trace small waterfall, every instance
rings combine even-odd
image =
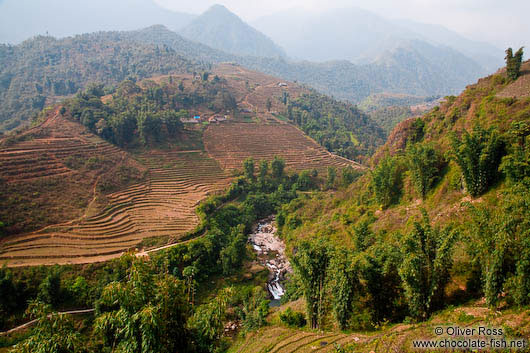
[[[254,232],[249,237],[249,241],[256,253],[257,251],[259,263],[269,269],[270,273],[269,279],[267,285],[268,290],[274,301],[279,301],[285,292],[284,288],[281,283],[286,273],[292,271],[290,264],[285,254],[285,245],[276,235],[276,229],[274,225],[274,216],[269,218],[259,221]]]

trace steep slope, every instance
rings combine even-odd
[[[105,204],[103,195],[144,179],[146,168],[130,158],[128,154],[91,133],[84,127],[67,119],[57,108],[48,112],[48,116],[45,121],[37,126],[22,133],[0,140],[0,204],[0,216],[6,227],[4,231],[8,234],[17,234],[82,217],[88,212],[93,212]]]
[[[253,22],[254,26],[268,35],[285,48],[289,56],[299,59],[320,62],[338,60],[346,60],[357,63],[370,61],[369,55],[376,55],[388,49],[396,39],[412,39],[414,34],[404,28],[399,27],[384,19],[368,11],[357,8],[323,11],[318,13],[293,10],[282,12],[264,17]]]
[[[530,295],[528,257],[530,249],[530,220],[528,216],[530,197],[530,102],[525,85],[528,81],[530,62],[525,62],[518,80],[511,81],[502,70],[471,85],[458,96],[452,96],[420,118],[410,119],[398,125],[374,159],[373,169],[351,185],[331,193],[319,193],[292,202],[277,215],[279,233],[285,241],[295,274],[287,285],[288,303],[279,309],[285,316],[275,314],[269,318],[269,324],[250,336],[236,340],[231,352],[269,351],[274,352],[291,352],[332,351],[336,342],[343,352],[374,351],[417,351],[414,341],[421,340],[462,342],[462,338],[435,331],[435,327],[475,327],[485,324],[503,329],[501,336],[508,342],[529,337],[528,323]],[[290,321],[286,308],[306,312],[307,324],[299,329],[285,328]],[[488,334],[473,333],[473,338],[488,339]],[[319,330],[305,329],[316,324]],[[511,92],[511,96],[502,96],[501,92]],[[393,194],[388,203],[387,192]],[[482,188],[476,192],[477,183]]]
[[[462,53],[477,62],[489,72],[493,72],[504,65],[503,60],[503,51],[500,49],[490,44],[471,40],[464,37],[440,25],[427,24],[408,20],[398,20],[395,23],[402,27],[406,28],[418,34],[420,39],[433,43],[450,47]]]
[[[235,169],[240,169],[245,158],[252,157],[257,161],[272,160],[276,155],[284,159],[288,171],[315,169],[324,175],[328,167],[365,169],[356,162],[332,154],[283,118],[287,108],[281,101],[282,92],[295,100],[311,91],[291,82],[286,83],[288,87],[278,85],[279,79],[227,64],[214,69],[211,81],[199,80],[192,74],[178,74],[154,77],[140,82],[124,81],[113,95],[105,95],[96,89],[89,89],[64,103],[64,109],[56,109],[37,127],[1,140],[0,157],[0,175],[3,179],[0,201],[0,218],[6,225],[10,236],[0,239],[0,261],[12,266],[98,262],[117,257],[129,249],[152,246],[156,242],[179,242],[200,223],[195,207],[209,195],[220,192],[228,186]],[[202,124],[175,124],[176,133],[170,134],[169,124],[176,109],[185,117],[198,114],[203,115]],[[228,115],[227,121],[208,123],[209,116]],[[111,140],[136,152],[128,153],[101,139]],[[373,127],[359,115],[357,125]],[[359,136],[359,140],[367,146],[373,143]],[[97,123],[89,117],[98,117]],[[142,110],[149,107],[148,115]]]
[[[233,54],[266,57],[280,57],[286,54],[267,37],[244,22],[237,16],[221,5],[214,5],[205,12],[179,31],[184,37]]]
[[[57,37],[62,37],[99,31],[124,30],[133,30],[157,24],[162,24],[174,30],[181,29],[197,16],[189,14],[174,12],[161,7],[151,0],[117,0],[109,1],[101,0],[74,2],[66,0],[5,0],[0,3],[0,43],[18,43],[37,35],[48,34]]]
[[[415,94],[425,96],[432,92],[436,95],[443,95],[443,92],[456,93],[454,87],[464,88],[469,83],[474,81],[484,74],[483,70],[475,62],[456,51],[447,47],[436,47],[422,41],[412,40],[396,43],[394,48],[379,55],[369,67],[372,76],[381,86],[386,87],[388,92],[398,93],[401,88],[401,79],[410,83],[409,91]]]

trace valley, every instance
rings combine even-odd
[[[525,3],[514,7],[479,4],[459,4],[373,3],[371,8],[338,7],[338,2],[284,4],[236,2],[221,4],[154,0],[73,2],[69,0],[0,0],[0,38],[14,43],[0,43],[0,353],[105,353],[396,352],[439,351],[471,341],[511,345],[505,351],[528,351],[530,340],[530,62],[524,55]],[[473,41],[456,30],[467,27]]]
[[[201,126],[186,126],[180,136],[186,145],[128,152],[106,142],[60,114],[58,108],[49,114],[41,124],[29,130],[0,152],[3,167],[0,175],[7,178],[17,176],[8,184],[25,189],[31,182],[48,183],[52,180],[63,180],[47,195],[75,192],[82,192],[78,186],[63,183],[74,177],[86,182],[85,203],[61,214],[64,219],[57,219],[57,211],[47,199],[37,211],[47,214],[46,226],[31,232],[13,230],[13,234],[0,241],[0,261],[11,267],[18,266],[60,264],[76,264],[105,261],[119,256],[129,250],[150,248],[178,242],[197,227],[201,221],[195,212],[196,206],[209,195],[216,194],[227,188],[235,172],[241,169],[244,160],[250,157],[257,161],[271,161],[275,156],[284,159],[287,169],[293,171],[316,170],[324,176],[329,166],[340,169],[350,166],[357,169],[364,168],[360,164],[332,154],[320,146],[296,127],[274,116],[266,107],[269,97],[273,97],[270,110],[283,111],[284,107],[279,100],[284,91],[295,99],[305,91],[293,82],[286,87],[278,85],[279,79],[257,73],[231,65],[221,65],[212,72],[227,81],[225,85],[234,96],[239,108],[250,112],[253,119],[247,122],[233,116],[228,121]],[[106,185],[120,179],[120,172],[131,172],[126,165],[133,165],[139,173],[139,181],[125,187]],[[171,81],[185,83],[190,90],[197,85],[191,75],[171,75]],[[168,82],[169,75],[145,80],[144,89],[151,87],[151,82]],[[100,169],[101,158],[118,163],[109,171]],[[38,219],[28,215],[26,229],[38,228]],[[196,106],[205,117],[216,112],[206,107]],[[186,150],[186,147],[199,147],[204,145],[204,149]],[[92,168],[86,163],[97,163]]]

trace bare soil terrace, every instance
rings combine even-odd
[[[205,147],[209,154],[218,161],[221,167],[228,170],[240,169],[243,161],[250,156],[256,161],[265,160],[271,161],[275,155],[284,158],[289,169],[296,171],[318,169],[321,173],[330,166],[340,168],[351,166],[357,168],[361,168],[360,164],[332,154],[319,145],[294,126],[289,124],[263,124],[241,123],[211,124],[204,133]]]
[[[233,116],[226,122],[208,125],[201,137],[193,137],[201,144],[188,144],[187,151],[177,145],[164,150],[150,150],[133,156],[95,136],[79,124],[61,116],[56,108],[44,122],[7,144],[4,139],[0,145],[0,175],[3,194],[0,199],[3,209],[0,220],[6,220],[9,214],[19,215],[7,238],[0,239],[0,262],[12,266],[24,266],[99,262],[118,257],[125,251],[138,248],[145,239],[164,236],[170,242],[179,242],[184,235],[195,228],[199,222],[195,209],[198,203],[212,193],[219,192],[227,187],[233,170],[240,169],[244,160],[249,157],[259,160],[272,160],[275,155],[284,158],[288,169],[296,171],[316,169],[323,173],[329,166],[362,168],[359,164],[330,153],[294,126],[278,119],[271,113],[284,108],[281,98],[284,92],[294,99],[304,91],[303,87],[226,63],[214,69],[212,73],[225,79],[239,106],[252,112],[256,123],[243,123]],[[193,78],[189,75],[172,76],[186,85],[192,84]],[[168,77],[154,77],[153,81],[163,81]],[[271,112],[267,111],[267,99],[271,101]],[[204,107],[197,107],[198,111],[209,111]]]
[[[199,221],[195,211],[195,206],[210,193],[223,189],[229,182],[227,176],[214,161],[201,151],[152,151],[138,157],[149,169],[147,181],[133,185],[121,191],[108,195],[108,206],[99,213],[73,223],[9,238],[3,242],[0,251],[0,260],[8,261],[8,266],[18,266],[42,264],[61,264],[95,262],[119,256],[125,251],[136,248],[142,240],[152,237],[167,236],[176,239],[195,228]]]

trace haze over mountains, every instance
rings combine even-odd
[[[222,5],[215,5],[179,31],[184,37],[233,54],[266,57],[272,57],[285,56],[285,52],[280,48],[270,39],[247,24],[234,14]]]
[[[372,62],[388,55],[389,51],[404,47],[414,47],[414,42],[423,41],[436,47],[442,55],[450,48],[458,51],[479,63],[486,72],[494,70],[502,65],[502,51],[490,45],[469,40],[439,25],[424,24],[405,20],[389,20],[368,11],[357,8],[333,10],[323,13],[315,13],[297,10],[282,12],[260,18],[252,23],[254,27],[269,36],[286,50],[289,56],[299,59],[318,61],[341,60],[348,60],[359,64]],[[425,44],[418,44],[419,48]]]
[[[373,94],[395,94],[425,97],[455,94],[471,82],[502,65],[502,52],[491,46],[468,40],[442,27],[403,21],[391,21],[364,10],[354,9],[327,12],[319,16],[304,12],[288,12],[262,18],[254,23],[264,34],[249,25],[222,5],[215,5],[199,16],[165,10],[150,0],[118,0],[111,2],[100,0],[79,3],[63,0],[4,0],[0,5],[0,42],[15,43],[34,35],[46,33],[60,37],[86,32],[100,32],[93,35],[51,41],[46,37],[38,37],[17,46],[0,46],[0,98],[4,104],[0,110],[0,127],[14,127],[29,118],[30,112],[42,110],[42,105],[83,88],[87,83],[98,79],[105,72],[110,72],[103,81],[108,84],[116,83],[129,75],[143,76],[179,72],[182,68],[159,64],[148,69],[137,66],[137,62],[162,62],[166,56],[180,55],[190,63],[197,62],[203,67],[224,62],[233,62],[251,69],[308,85],[339,99],[359,103]],[[133,60],[123,64],[123,54],[118,50],[100,51],[101,45],[108,48],[119,47],[124,40],[129,50],[138,52]],[[67,53],[72,51],[83,60],[71,60]],[[33,70],[40,70],[38,75],[27,76]],[[132,30],[119,32],[101,32],[105,30]]]

